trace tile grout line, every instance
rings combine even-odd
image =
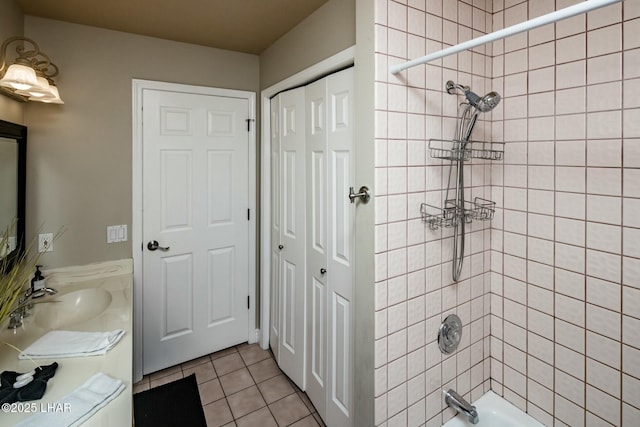
[[[285,426],[278,427],[287,427],[307,418],[311,417],[316,424],[320,426],[315,416],[317,412],[314,406],[312,411],[300,395],[305,393],[292,383],[288,377],[278,368],[279,374],[268,378],[258,383],[249,369],[249,367],[268,360],[275,362],[272,352],[268,351],[268,357],[250,364],[248,364],[236,345],[231,352],[215,359],[210,358],[213,354],[208,354],[208,360],[189,367],[188,370],[194,369],[203,365],[210,363],[212,367],[215,377],[197,384],[198,386],[217,379],[223,396],[215,401],[200,405],[204,407],[224,399],[231,416],[232,420],[224,426],[231,423],[235,423],[239,420],[266,407],[275,422],[279,425],[277,420],[274,414],[269,406],[290,396],[295,394],[304,406],[308,413],[301,418]],[[226,373],[223,376],[245,369],[249,372],[252,384],[228,395],[220,381],[221,376],[218,373],[213,362],[223,357],[229,356],[236,353],[242,362],[242,367]],[[247,389],[254,385],[266,405],[237,418],[234,415],[228,400],[228,397]],[[277,377],[281,375],[284,377],[293,390],[293,392],[277,399],[268,404],[262,391],[258,385]],[[182,363],[165,369],[168,370],[174,370],[179,367],[179,371],[169,373],[160,377],[154,379],[154,381],[159,380],[178,373],[185,377],[185,370]],[[163,384],[151,387],[151,373],[135,384],[143,384],[145,381],[148,385],[148,390],[158,387]]]
[[[241,354],[241,359],[242,359],[246,369],[249,371],[251,378],[259,393],[265,403],[265,406],[269,412],[276,423],[277,424],[278,424],[277,420],[270,407],[269,406],[262,391],[256,382],[255,379],[251,373],[248,368],[249,367]],[[255,411],[249,412],[251,413],[244,415],[247,416],[253,413],[263,408],[260,408]],[[269,358],[273,359],[273,356],[269,350]],[[236,421],[235,417],[233,421]],[[263,359],[266,360],[268,359]],[[260,362],[255,362],[258,363]]]

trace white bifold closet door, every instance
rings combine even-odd
[[[353,266],[355,205],[348,202],[349,187],[354,185],[353,69],[347,69],[328,76],[306,86],[280,93],[271,102],[271,252],[271,311],[270,344],[280,367],[308,396],[327,425],[337,427],[352,425],[353,341]]]
[[[280,220],[281,222],[280,195],[281,191],[280,184],[280,130],[279,120],[280,116],[279,105],[279,98],[278,96],[271,99],[270,136],[271,141],[270,160],[270,205],[271,213],[270,217],[271,221],[270,237],[271,245],[270,250],[271,254],[270,261],[270,304],[269,345],[277,361],[278,360],[279,350],[280,326],[280,248]]]
[[[355,185],[354,156],[353,67],[307,85],[306,90],[306,112],[307,234],[307,394],[321,416],[328,426],[352,426],[353,332],[353,274],[355,204],[351,204],[348,197],[349,187]]]
[[[305,386],[305,241],[306,234],[305,225],[305,164],[304,87],[280,93],[272,102],[272,108],[278,106],[277,120],[279,125],[276,131],[277,141],[272,141],[272,193],[278,200],[272,200],[272,277],[272,300],[277,301],[272,312],[272,336],[275,328],[277,336],[270,341],[281,370],[303,390]]]

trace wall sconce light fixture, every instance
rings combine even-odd
[[[36,42],[31,39],[23,37],[11,37],[4,41],[0,48],[0,93],[22,102],[33,101],[57,104],[63,104],[53,78],[58,75],[59,69],[44,52],[41,52]],[[17,43],[16,51],[18,55],[11,66],[7,64],[7,51],[11,43]]]

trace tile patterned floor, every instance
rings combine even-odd
[[[195,372],[202,403],[208,427],[286,427],[326,427],[304,392],[298,389],[279,369],[270,351],[263,350],[257,345],[243,344],[145,376],[139,383],[134,384],[133,392],[137,393],[185,377]]]

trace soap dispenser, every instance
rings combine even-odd
[[[34,274],[34,276],[31,281],[31,293],[34,294],[39,291],[43,290],[45,287],[45,279],[40,269],[43,265],[37,265],[36,267],[36,271]]]

